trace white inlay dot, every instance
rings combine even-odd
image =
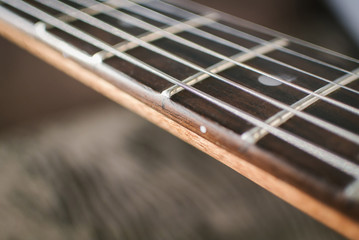
[[[207,128],[204,126],[200,126],[200,130],[202,133],[206,133],[207,132]]]
[[[278,86],[282,84],[283,83],[279,81],[270,77],[263,75],[262,75],[258,77],[258,81],[262,84],[268,86]],[[275,76],[283,80],[290,82],[294,81],[297,78],[292,76],[284,74],[282,74],[278,76]]]

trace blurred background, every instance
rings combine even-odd
[[[301,213],[226,167],[136,116],[0,37],[0,217],[0,239],[37,239],[46,237],[50,239],[342,239],[339,235]],[[325,2],[317,0],[198,0],[196,1],[254,22],[357,58],[359,54],[355,39],[345,25]]]

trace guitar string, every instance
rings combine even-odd
[[[178,27],[182,27],[183,31],[184,30],[192,31],[191,30],[196,27],[189,25],[189,23],[184,24],[183,22],[179,22],[179,24],[175,26]],[[169,18],[159,13],[160,17],[163,16],[165,17],[163,18],[156,17],[153,15],[143,14],[143,16],[144,16],[151,19],[151,15],[154,21],[155,20],[159,22],[161,21],[165,21],[164,18],[165,18]],[[332,82],[328,80],[324,80],[333,84],[329,84],[332,85],[341,86],[346,89],[355,93],[359,93],[358,91],[354,90],[336,82],[336,81]],[[84,8],[86,9],[81,9],[81,11],[87,11],[87,13],[94,15],[99,13],[99,11],[95,11],[89,8]],[[113,0],[111,0],[104,3],[111,5],[117,8],[117,7],[121,6],[114,3],[113,2],[112,4]],[[275,46],[278,48],[275,50],[280,50],[282,49],[277,47],[284,47],[283,46],[279,46],[277,43],[267,42]],[[359,76],[358,74],[344,70],[344,72],[346,72],[354,77]],[[254,52],[250,49],[247,49],[246,52],[250,53]],[[208,19],[204,20],[209,23],[214,21],[210,20],[206,20]],[[133,5],[135,4],[127,0],[128,4],[129,3]],[[201,16],[200,17],[196,19],[206,19]],[[69,19],[70,22],[74,20],[74,18]],[[279,64],[284,65],[284,63],[280,62],[278,62]],[[297,69],[290,66],[289,65],[290,68],[295,69]],[[309,75],[311,75],[315,77],[314,75],[309,73]],[[141,13],[137,11],[138,14],[142,14]],[[148,9],[148,10],[153,11],[153,10]],[[88,12],[88,11],[92,10],[91,12]],[[64,15],[64,17],[66,16],[68,15]],[[188,20],[192,20],[194,19],[190,19]],[[257,56],[260,54],[256,54]]]
[[[206,26],[216,30],[230,35],[248,40],[262,45],[271,43],[268,41],[260,38],[242,31],[215,21],[204,16],[199,15],[189,11],[167,3],[162,1],[155,1],[147,0],[149,1],[141,0],[134,0],[138,3],[145,3],[158,2],[170,8],[174,8],[177,10],[170,13],[178,17],[181,16],[187,15],[187,18],[192,17],[202,17],[213,23]],[[306,55],[295,51],[286,47],[278,46],[278,51],[284,52],[289,54],[309,61],[344,73],[358,76],[359,74],[356,74],[350,71],[323,61]],[[331,55],[338,57],[343,58],[346,60],[354,62],[359,64],[359,60],[351,58],[347,59],[346,56],[335,52],[328,49],[325,49],[321,52],[328,54],[335,53]],[[288,40],[299,45],[303,45],[296,42],[295,40],[302,41],[298,39],[293,40],[293,37],[287,36],[285,34],[277,33],[277,35],[273,35],[274,30],[266,29],[267,31],[272,33],[266,33],[272,36],[279,37],[288,38]],[[166,9],[169,14],[169,9],[159,6],[156,7],[152,6],[150,7],[166,12]],[[318,46],[314,45],[312,48],[323,48]],[[213,10],[214,14],[215,13],[220,11]],[[254,29],[249,27],[249,29],[255,30]],[[321,51],[320,49],[315,50]],[[221,13],[227,15],[229,14]],[[309,47],[308,45],[304,47]]]
[[[44,12],[21,0],[0,0],[1,1],[24,12],[35,16],[43,22],[54,26],[67,33],[75,37],[91,43],[99,48],[110,52],[122,59],[153,73],[162,78],[166,79],[170,82],[177,85],[215,105],[245,120],[266,130],[281,139],[289,143],[307,153],[314,156],[322,161],[347,174],[356,178],[359,178],[359,166],[348,160],[330,152],[295,135],[284,130],[270,126],[261,120],[243,111],[228,104],[205,93],[176,79],[141,61],[125,53],[119,51],[107,44],[78,29],[77,29],[62,21]]]
[[[189,25],[164,15],[158,12],[133,2],[126,0],[110,0],[103,2],[109,5],[116,8],[120,7],[125,2],[144,10],[149,12],[145,13],[144,11],[131,9],[126,6],[121,7],[125,9],[146,17],[150,19],[158,21],[160,20],[166,24],[170,25],[177,24],[181,24],[187,27],[186,32],[190,32],[196,35],[214,42],[236,49],[247,53],[252,52],[251,50],[238,44],[229,41],[223,38],[200,29],[196,27],[190,27]],[[328,83],[332,85],[336,85],[351,92],[355,94],[359,94],[359,91],[338,83],[337,83],[313,73],[304,70],[268,56],[258,53],[253,53],[258,57],[285,67],[304,74],[315,78]],[[359,76],[359,74],[352,73],[351,71],[351,75]],[[93,0],[94,4],[100,4]],[[159,18],[154,17],[158,14]],[[114,2],[118,3],[116,6]],[[89,5],[86,6],[89,7]]]
[[[121,38],[126,38],[126,40],[133,41],[142,46],[152,51],[160,54],[190,67],[199,71],[204,72],[218,79],[220,76],[212,73],[196,65],[166,51],[152,44],[146,42],[142,40],[135,36],[121,30],[98,19],[75,8],[68,13],[68,15],[75,14],[77,18],[81,19],[91,25],[96,25],[96,27],[108,32]],[[289,82],[277,77],[242,63],[236,61],[230,58],[218,53],[199,45],[177,36],[170,33],[166,32],[159,28],[156,28],[156,30],[164,32],[168,38],[171,38],[183,45],[184,42],[192,48],[196,49],[209,54],[216,57],[227,61],[246,69],[260,74],[276,80],[299,90],[313,96],[317,97],[322,100],[358,115],[359,115],[359,109],[356,108],[349,105],[333,99],[321,95],[305,88]],[[60,8],[69,7],[65,4],[61,2],[49,2],[42,0],[34,0],[48,6],[52,4],[60,4]],[[110,28],[113,31],[109,31]]]
[[[267,96],[259,93],[249,88],[243,86],[209,71],[199,66],[193,65],[194,68],[199,71],[207,74],[211,76],[215,77],[219,80],[248,93],[280,108],[287,111],[299,116],[304,119],[316,125],[336,134],[356,143],[359,144],[359,136],[339,127],[303,112],[298,111],[283,103]],[[95,23],[100,22],[105,25],[101,28],[115,35],[120,31],[114,27],[106,24],[99,20],[75,8],[70,7],[62,2],[58,2],[58,4],[55,2],[49,3],[45,0],[35,0],[41,3],[45,3],[46,6],[53,7],[66,13],[73,17],[75,17],[92,25],[98,27],[102,27]],[[96,5],[99,7],[103,6],[102,9],[105,10],[112,10],[114,9],[106,5]],[[127,34],[122,33],[117,35],[128,40],[133,40],[130,38],[126,37]],[[91,1],[85,0],[77,0],[73,2],[82,3],[86,2],[91,3]],[[115,14],[116,19],[123,20],[117,16],[118,14],[114,12],[108,12],[111,16]],[[144,42],[137,38],[136,42],[140,44]],[[173,59],[176,59],[176,56],[172,56],[167,53],[167,55]],[[187,61],[180,59],[176,60],[184,63]],[[149,43],[146,43],[145,47],[148,47]],[[188,66],[192,67],[192,64],[188,64]],[[99,10],[94,8],[93,8],[94,11]],[[93,21],[88,22],[91,18]]]
[[[191,48],[196,49],[203,52],[226,61],[234,63],[236,65],[246,69],[260,74],[276,80],[286,85],[288,85],[298,90],[317,97],[333,105],[335,105],[341,108],[351,112],[359,116],[359,109],[342,102],[333,99],[316,93],[310,90],[293,83],[289,82],[278,77],[258,69],[237,61],[233,59],[223,55],[204,47],[173,34],[165,31],[163,29],[155,27],[149,24],[143,22],[142,25],[145,25],[145,28],[150,29],[155,32],[161,32],[166,37],[183,45],[184,43]],[[151,49],[149,48],[155,49],[152,51],[159,53],[160,49],[152,44],[148,44],[148,43],[141,40],[142,44],[146,44],[146,48]],[[133,21],[139,20],[131,16],[124,13],[120,13],[126,17],[121,19],[127,21],[124,18],[130,19]],[[170,58],[174,59],[175,57],[172,53]],[[184,64],[184,59],[180,59],[181,63]],[[102,26],[102,29],[106,31],[106,27]],[[189,66],[188,61],[186,61],[186,65]],[[113,14],[109,13],[104,14],[110,14],[113,18]],[[164,54],[169,54],[169,51]],[[198,71],[203,71],[202,69]],[[193,64],[190,66],[193,67]],[[81,10],[75,9],[79,11]],[[161,54],[163,54],[163,50]]]
[[[330,129],[330,126],[328,126],[327,129]],[[339,134],[337,135],[341,135],[343,134]],[[353,139],[352,137],[351,139]],[[277,106],[278,106],[278,105],[277,104]],[[348,134],[347,133],[347,135],[348,135]]]
[[[155,11],[151,9],[151,8],[164,12],[166,12],[178,17],[183,17],[185,14],[187,18],[192,17],[201,17],[211,22],[212,23],[205,26],[211,28],[223,33],[229,34],[233,36],[251,41],[262,45],[269,44],[270,41],[262,39],[258,37],[228,26],[207,17],[189,11],[167,3],[162,1],[142,0],[133,0],[138,6],[146,7],[150,10]],[[359,74],[331,64],[315,58],[309,56],[295,51],[287,47],[283,47],[278,45],[277,48],[278,51],[284,52],[294,56],[338,71],[355,76],[359,76]],[[286,38],[291,42],[296,43],[291,36],[279,33],[276,36],[272,33],[266,33],[272,36]],[[333,51],[333,55],[337,57],[343,58],[346,60],[356,62],[354,63],[359,63],[359,60],[353,58],[347,59],[345,58],[346,56]],[[165,4],[176,9],[176,11],[172,11],[166,8],[159,6],[153,6],[148,3],[158,3]],[[357,90],[347,87],[343,87],[348,90],[354,92],[358,92]],[[216,13],[221,12],[214,9],[212,13]],[[313,48],[322,48],[313,44]],[[287,64],[287,65],[287,67],[295,67]],[[332,54],[329,52],[323,51],[328,54]],[[266,29],[270,32],[272,29]],[[146,5],[139,5],[143,3]],[[336,56],[336,54],[338,54],[341,56]],[[221,13],[227,15],[229,14]]]
[[[170,12],[175,15],[178,14],[177,10],[182,10],[187,12],[191,14],[196,14],[184,9],[186,8],[185,4],[191,4],[191,8],[197,8],[197,12],[202,12],[204,8],[208,11],[220,13],[225,17],[235,22],[240,26],[260,32],[270,35],[274,37],[283,37],[291,39],[291,41],[295,43],[314,50],[318,51],[341,58],[359,64],[359,60],[334,51],[302,40],[282,33],[274,30],[241,18],[233,16],[224,12],[220,11],[198,3],[193,1],[184,1],[166,0],[166,2],[162,0],[131,0],[133,1],[147,3],[158,3],[169,6],[172,8],[177,8],[176,11]],[[217,23],[222,27],[229,27],[221,23]],[[232,32],[234,30],[240,31],[236,29],[230,27]],[[185,6],[182,8],[176,6],[176,5]]]

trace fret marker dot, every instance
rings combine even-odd
[[[281,82],[275,79],[271,78],[267,76],[262,75],[258,77],[258,81],[262,84],[268,86],[278,86],[282,84]]]
[[[278,86],[282,84],[283,83],[279,81],[270,77],[263,75],[262,75],[258,77],[258,81],[262,84],[268,86]],[[277,77],[288,82],[291,82],[295,80],[296,78],[296,77],[285,74],[281,74],[277,76],[275,77]]]
[[[207,128],[204,126],[200,126],[200,131],[203,133],[207,133]]]

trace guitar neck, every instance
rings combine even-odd
[[[69,1],[45,1],[0,0],[0,33],[11,40],[87,85],[163,128],[217,159],[308,214],[350,238],[359,238],[359,80],[359,60],[301,41],[254,24],[187,1],[173,1],[141,0],[136,1],[110,0],[101,3],[91,0]]]

